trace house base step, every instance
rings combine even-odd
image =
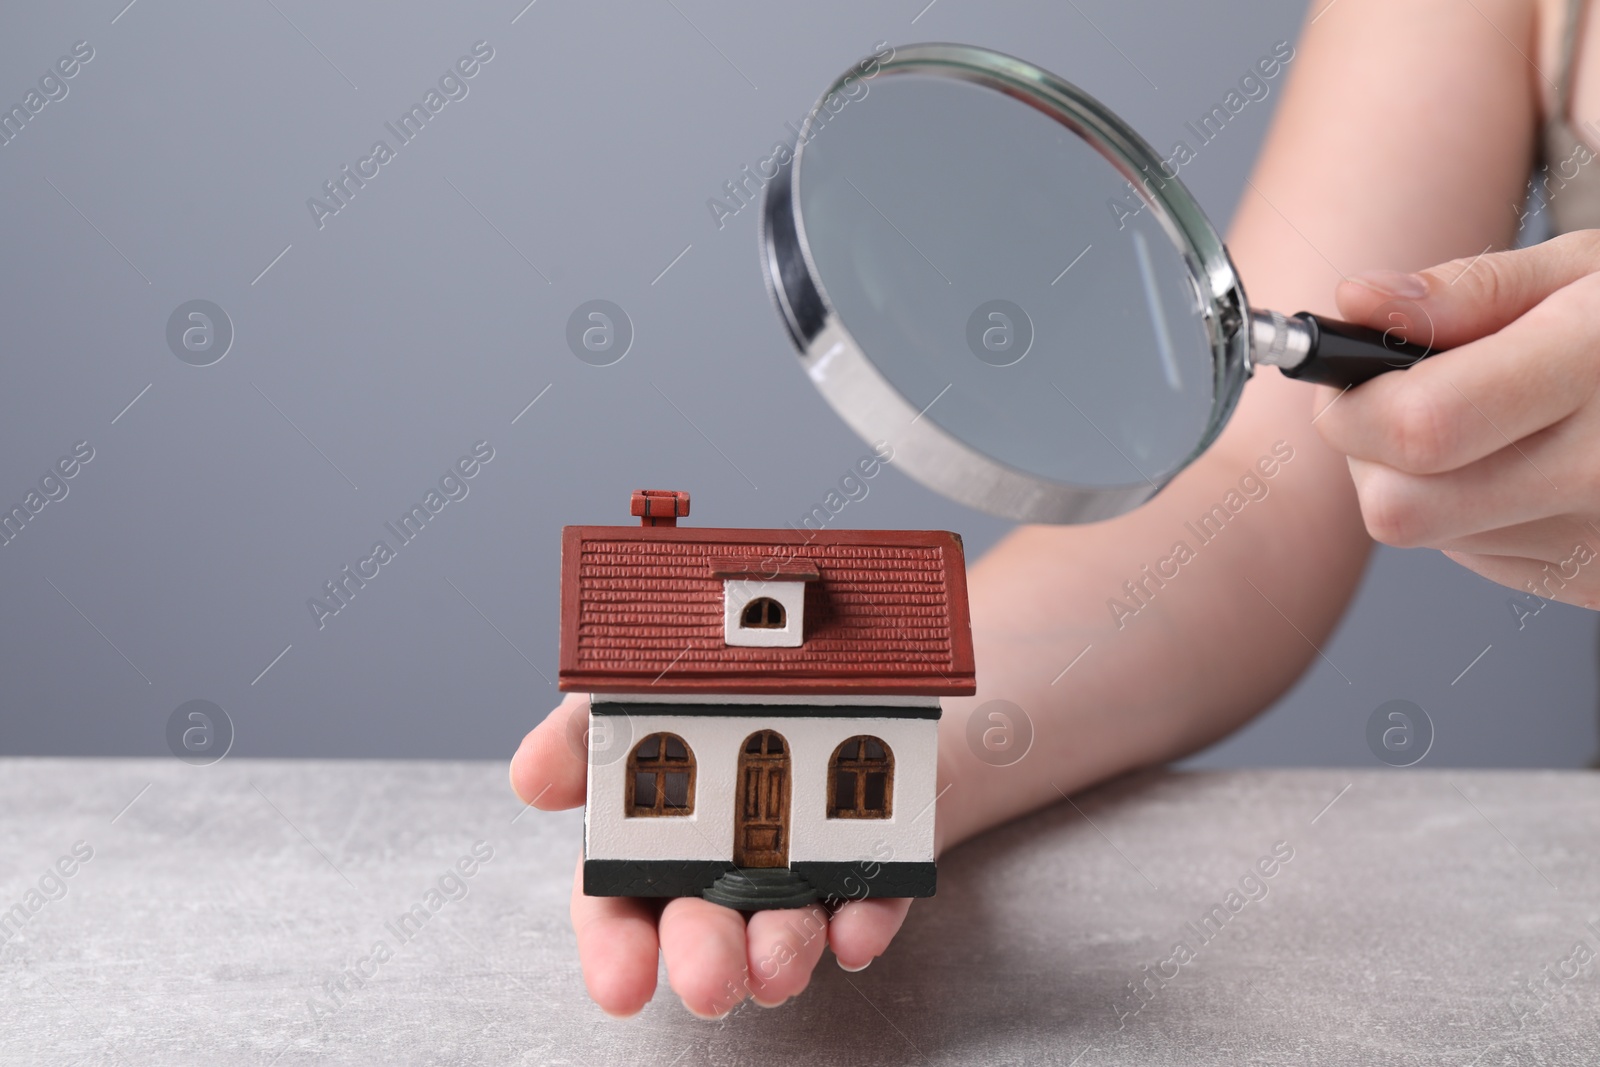
[[[737,868],[722,875],[702,893],[704,899],[736,910],[751,911],[803,907],[818,900],[817,890],[803,877],[785,867],[775,868]]]

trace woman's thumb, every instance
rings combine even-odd
[[[1413,274],[1381,269],[1350,276],[1340,283],[1335,294],[1342,314],[1354,322],[1387,331],[1393,330],[1406,341],[1438,348],[1456,347],[1496,332],[1525,314],[1551,293],[1600,268],[1600,230],[1568,234],[1525,249],[1486,253],[1451,261]]]

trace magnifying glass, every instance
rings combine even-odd
[[[762,259],[775,302],[813,382],[850,426],[869,441],[892,441],[896,464],[932,489],[969,506],[1020,521],[1090,523],[1119,515],[1148,500],[1217,439],[1256,364],[1272,365],[1301,380],[1350,386],[1424,358],[1432,350],[1398,336],[1302,312],[1292,316],[1251,308],[1222,240],[1164,158],[1105,106],[1072,84],[1016,58],[968,45],[922,44],[898,49],[869,80],[854,68],[831,85],[802,128],[793,161],[767,185],[761,228]]]

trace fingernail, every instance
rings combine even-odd
[[[714,1010],[707,1012],[703,1012],[691,1005],[685,1000],[683,1002],[685,1007],[691,1014],[700,1019],[710,1021],[714,1021],[719,1020],[726,1016],[732,1009]]]
[[[844,964],[842,960],[838,961],[840,968],[845,971],[851,973],[856,973],[866,969],[873,961],[873,958],[869,958],[868,960],[857,967],[851,967]]]
[[[1360,284],[1384,295],[1413,299],[1420,299],[1428,295],[1427,280],[1420,275],[1389,270],[1373,270],[1349,276],[1346,280]]]

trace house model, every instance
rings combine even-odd
[[[676,525],[689,511],[688,493],[644,490],[631,496],[636,526],[569,526],[563,530],[559,688],[591,695],[583,891],[593,896],[700,897],[745,910],[799,906],[814,900],[931,896],[935,889],[934,833],[940,697],[973,694],[975,678],[961,539],[949,532],[699,529]]]

